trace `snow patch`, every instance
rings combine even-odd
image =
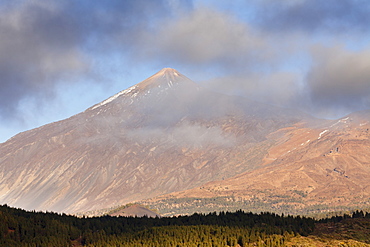
[[[299,144],[302,146],[310,142],[310,140],[307,140],[306,142]]]
[[[327,130],[323,130],[325,131],[322,131],[319,135],[318,139],[320,139],[324,133],[325,135],[325,133],[329,131]]]
[[[330,126],[329,127],[329,128],[333,127],[339,123],[340,123],[341,120],[338,121]]]
[[[118,98],[119,96],[130,93],[131,92],[137,87],[135,86],[133,86],[116,94],[107,99],[93,107],[92,110],[93,110],[104,105],[109,103]],[[134,97],[138,94],[136,93],[132,96]]]
[[[344,118],[339,120],[335,123],[330,126],[330,128],[335,126],[336,125],[340,123],[347,123],[347,120],[350,118],[348,117]]]
[[[287,151],[285,154],[282,155],[284,155],[288,154],[293,151],[297,149],[296,147],[292,149]]]

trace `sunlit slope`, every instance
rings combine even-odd
[[[225,179],[256,169],[278,139],[267,137],[272,133],[280,129],[308,119],[306,115],[299,112],[261,104],[239,97],[219,94],[201,87],[174,69],[166,68],[144,81],[118,93],[81,113],[64,120],[21,133],[0,145],[0,202],[27,209],[50,210],[61,212],[78,212],[106,208],[169,193],[198,187],[208,182]]]

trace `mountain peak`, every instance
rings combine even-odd
[[[96,105],[91,108],[93,110],[99,107],[107,104],[111,102],[121,96],[128,96],[132,98],[138,98],[141,96],[145,96],[151,92],[156,91],[157,93],[162,92],[168,93],[167,90],[175,88],[181,87],[180,91],[199,90],[199,86],[187,77],[182,74],[176,70],[172,68],[163,68],[158,72],[150,77],[139,83],[112,96],[111,97]]]
[[[162,69],[150,77],[136,85],[143,87],[142,86],[146,87],[150,84],[158,84],[158,82],[166,82],[164,83],[176,81],[180,78],[186,78],[185,76],[180,73],[176,70],[172,68],[164,68]]]
[[[170,88],[178,84],[189,84],[196,85],[195,83],[175,69],[171,68],[163,68],[158,72],[145,80],[134,86],[141,89],[154,88],[158,88],[162,87]]]
[[[177,76],[179,75],[179,73],[176,69],[170,68],[164,68],[160,70],[157,74],[158,74],[164,75],[162,74],[172,75],[170,74]]]

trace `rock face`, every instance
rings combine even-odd
[[[274,156],[271,148],[289,134],[281,130],[309,120],[308,116],[299,112],[261,104],[240,97],[223,95],[202,88],[174,69],[166,68],[147,79],[70,118],[18,134],[0,146],[0,203],[27,209],[46,210],[71,213],[105,208],[165,194],[195,188],[211,181],[227,179],[257,169],[266,157],[279,158]],[[332,176],[340,174],[332,169],[337,168],[352,176],[347,167],[335,166],[330,169]]]

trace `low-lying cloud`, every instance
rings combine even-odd
[[[167,145],[174,145],[179,147],[198,148],[202,148],[210,146],[213,147],[233,147],[236,143],[236,137],[228,133],[223,132],[222,129],[216,126],[211,127],[207,127],[199,124],[186,122],[182,122],[181,124],[170,128],[160,128],[146,127],[128,130],[125,136],[138,142],[143,143],[148,143],[152,141],[158,142]]]

